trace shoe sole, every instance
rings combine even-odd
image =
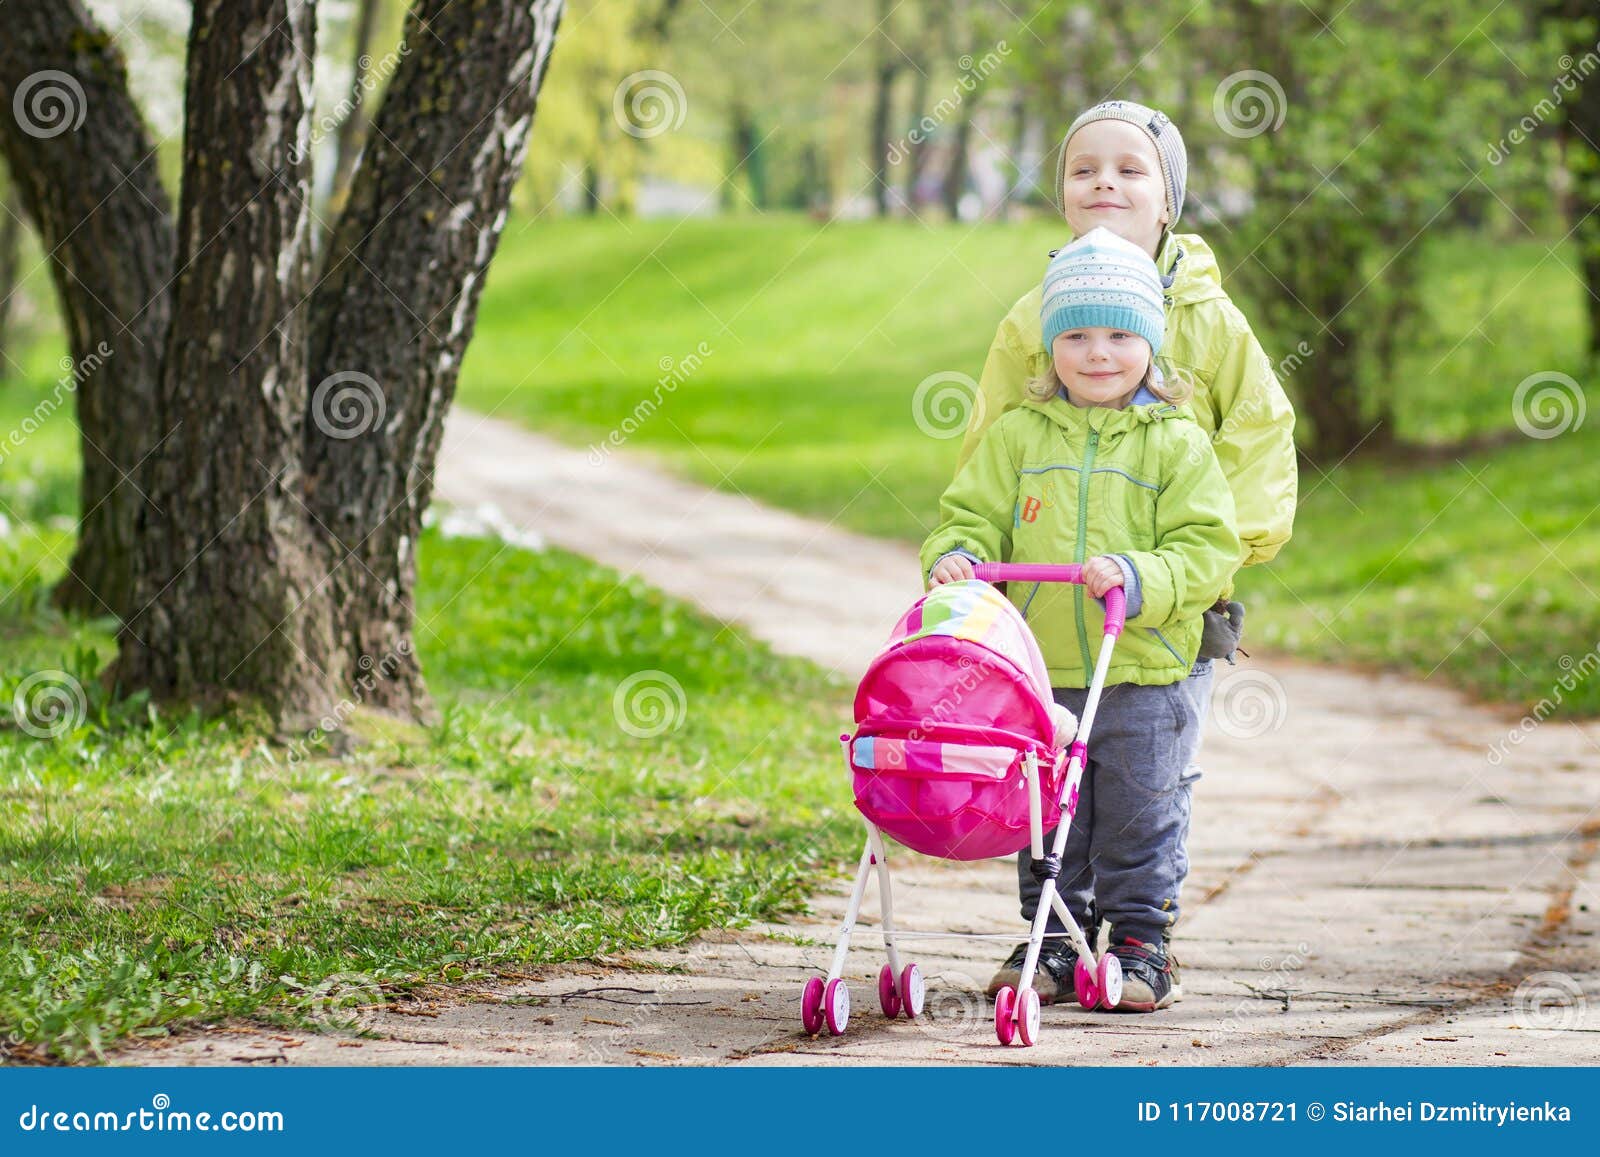
[[[1164,1009],[1182,999],[1181,987],[1175,986],[1164,998],[1158,1001],[1148,1002],[1132,1002],[1125,1000],[1120,1002],[1112,1011],[1146,1013]]]
[[[1015,990],[1020,982],[1020,972],[1014,972],[996,976],[985,991],[985,995],[991,1003],[995,1000],[999,991],[1003,987],[1009,987]],[[1048,993],[1039,989],[1036,983],[1035,990],[1039,994],[1040,1004],[1045,1007],[1056,1003],[1058,993]]]

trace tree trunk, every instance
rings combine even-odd
[[[79,0],[6,0],[0,44],[0,141],[23,204],[47,252],[74,363],[82,462],[79,538],[67,573],[54,593],[57,604],[70,611],[125,616],[131,608],[134,524],[141,495],[131,476],[163,434],[151,421],[168,319],[167,283],[171,274],[174,244],[169,201],[158,176],[156,148],[127,90],[124,61]]]
[[[1569,171],[1573,177],[1572,210],[1577,220],[1574,236],[1580,253],[1586,290],[1585,307],[1588,324],[1587,349],[1591,356],[1600,355],[1600,219],[1600,128],[1600,85],[1591,81],[1580,85],[1571,102],[1565,106],[1567,125],[1577,139],[1569,139]],[[1580,44],[1574,55],[1579,58],[1590,49]]]
[[[370,52],[380,0],[360,0],[354,30],[353,74],[349,97],[350,107],[348,113],[339,123],[336,136],[336,163],[328,205],[329,215],[335,216],[342,211],[348,192],[350,180],[360,153],[368,120],[365,103],[367,97],[366,80],[370,67]]]
[[[729,191],[725,203],[728,209],[737,209],[734,179],[742,172],[748,185],[750,203],[759,211],[765,211],[769,207],[766,177],[765,158],[762,151],[762,142],[755,116],[749,106],[741,100],[736,100],[729,112],[730,127],[729,146],[730,153],[728,179],[723,186]]]
[[[952,221],[959,219],[959,203],[965,191],[968,172],[968,152],[971,130],[971,109],[964,106],[956,126],[949,164],[944,177],[942,193],[945,210]]]
[[[1285,237],[1286,280],[1310,317],[1325,319],[1326,329],[1318,340],[1316,356],[1306,360],[1296,372],[1301,383],[1296,400],[1311,421],[1306,454],[1316,462],[1335,463],[1361,444],[1370,427],[1364,422],[1360,380],[1360,356],[1366,336],[1352,325],[1348,270],[1360,268],[1362,250],[1343,233],[1338,222],[1318,221],[1304,226],[1296,235]],[[1280,304],[1284,314],[1292,307]]]
[[[1600,130],[1600,88],[1586,80],[1576,85],[1570,99],[1562,101],[1563,117],[1555,128],[1560,159],[1570,178],[1570,190],[1559,198],[1558,208],[1567,222],[1578,250],[1586,292],[1583,312],[1587,323],[1586,348],[1591,359],[1600,356],[1600,229]],[[1583,60],[1592,49],[1597,29],[1593,0],[1545,0],[1536,7],[1540,31],[1566,47],[1572,60]],[[1563,77],[1571,76],[1573,70],[1569,67]]]
[[[299,431],[306,405],[306,298],[311,251],[309,160],[295,145],[309,134],[315,12],[307,0],[197,0],[189,39],[178,269],[172,296],[173,323],[155,408],[158,428],[173,433],[153,458],[138,526],[138,610],[120,633],[119,679],[163,697],[205,701],[219,692],[260,696],[285,720],[311,719],[331,707],[342,670],[333,647],[326,553],[301,500]]]
[[[1006,212],[1022,190],[1025,176],[1022,159],[1026,147],[1029,124],[1028,113],[1029,95],[1020,87],[1014,95],[1012,103],[1012,129],[1009,155],[1016,170],[1006,185],[999,208],[1002,215]]]
[[[336,544],[335,566],[329,578],[337,643],[361,673],[376,669],[389,677],[356,689],[369,704],[399,713],[427,715],[428,701],[411,643],[417,542],[431,490],[444,417],[453,398],[461,359],[471,336],[484,277],[496,247],[521,167],[562,7],[561,0],[493,0],[473,6],[449,0],[420,0],[408,19],[406,38],[418,48],[406,56],[390,87],[311,304],[309,421],[304,423],[307,503]],[[333,404],[339,384],[360,383],[373,404],[370,419],[351,427]],[[440,41],[456,47],[448,56],[427,49]]]
[[[13,311],[14,298],[19,289],[22,224],[17,215],[21,206],[16,202],[8,185],[0,194],[0,382],[10,377],[14,370],[10,353],[10,318]]]
[[[926,167],[926,136],[920,128],[920,121],[926,116],[930,85],[926,56],[919,63],[917,74],[912,84],[911,105],[905,151],[906,155],[902,186],[902,196],[909,209],[915,214],[917,185]]]
[[[884,26],[893,11],[889,0],[879,0],[878,9],[879,20],[875,35],[875,95],[870,128],[869,155],[871,162],[871,187],[876,216],[883,217],[888,213],[888,172],[889,128],[892,112],[892,89],[899,67],[891,55],[894,50]]]
[[[101,405],[120,419],[111,432],[153,444],[122,539],[134,546],[121,558],[133,590],[110,676],[125,690],[203,703],[236,696],[262,702],[283,723],[302,724],[344,699],[424,717],[429,700],[411,646],[416,541],[456,376],[520,168],[562,7],[561,0],[417,0],[406,26],[407,51],[376,120],[381,146],[367,148],[332,238],[322,282],[310,287],[309,134],[314,0],[198,0],[189,39],[179,270],[168,292],[173,230],[146,145],[110,43],[76,1],[8,0],[0,72],[6,102],[61,42],[86,57],[58,59],[89,96],[80,128],[58,136],[18,132],[14,118],[0,116],[0,138],[48,245],[58,249],[58,284],[76,348],[125,319],[129,336],[108,362],[140,402],[110,390]]]

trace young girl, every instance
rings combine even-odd
[[[1184,205],[1187,171],[1186,149],[1176,126],[1160,112],[1130,101],[1109,101],[1085,111],[1070,125],[1061,147],[1054,192],[1074,237],[1101,226],[1138,246],[1156,262],[1167,308],[1161,359],[1169,380],[1187,386],[1196,423],[1210,437],[1235,501],[1241,547],[1236,566],[1269,562],[1290,536],[1297,492],[1293,411],[1247,321],[1222,288],[1217,261],[1199,235],[1173,232]],[[1047,371],[1050,355],[1040,336],[1040,287],[1036,284],[1002,320],[989,351],[959,464],[971,458],[990,424],[1026,399],[1028,383]],[[1242,624],[1243,607],[1222,600],[1205,614],[1204,642],[1185,688],[1202,719],[1210,700],[1212,658],[1231,656]],[[1048,944],[1034,982],[1043,1003],[1051,1003],[1062,986],[1070,993],[1075,954],[1061,941]],[[1026,849],[1018,859],[1019,892],[1023,917],[1032,920],[1040,890]],[[1064,898],[1092,941],[1098,925],[1090,886]],[[988,991],[1019,983],[1024,945],[995,974]],[[1201,772],[1192,765],[1181,780],[1180,805],[1187,823],[1191,787]],[[1063,880],[1085,865],[1069,859]],[[1232,567],[1221,594],[1232,596]]]
[[[1063,862],[1062,897],[1089,895],[1112,927],[1110,951],[1119,957],[1125,977],[1120,1009],[1152,1011],[1179,998],[1166,945],[1186,869],[1188,810],[1180,781],[1196,745],[1201,717],[1184,684],[1200,646],[1203,613],[1217,598],[1240,559],[1233,500],[1209,439],[1154,367],[1165,325],[1161,279],[1148,253],[1100,227],[1061,250],[1049,265],[1041,295],[1041,341],[1048,354],[1047,371],[1029,384],[1027,400],[992,424],[941,500],[942,521],[921,549],[931,584],[971,578],[974,561],[1084,562],[1086,585],[1010,584],[1009,595],[1039,640],[1057,701],[1081,714],[1103,624],[1098,598],[1114,585],[1125,588],[1128,625],[1113,654]],[[1063,953],[1063,941],[1049,941],[1040,966]]]

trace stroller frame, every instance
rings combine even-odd
[[[1099,957],[1059,894],[1061,860],[1076,811],[1081,780],[1087,765],[1088,742],[1116,641],[1123,627],[1125,596],[1119,587],[1107,591],[1105,630],[1082,716],[1068,754],[1068,765],[1057,802],[1062,815],[1046,855],[1043,828],[1043,789],[1038,758],[1031,750],[1022,756],[1028,791],[1030,846],[1034,874],[1043,887],[1029,931],[1028,946],[1017,990],[1005,986],[996,994],[994,1024],[999,1043],[1033,1046],[1040,1034],[1040,1000],[1032,985],[1052,910],[1060,919],[1079,957],[1074,979],[1075,994],[1083,1008],[1115,1007],[1123,989],[1120,961],[1108,951]],[[824,1029],[834,1036],[847,1031],[851,999],[842,974],[870,876],[877,874],[881,927],[881,932],[888,961],[879,974],[880,1005],[886,1016],[913,1018],[923,1013],[926,983],[916,962],[902,964],[898,941],[910,939],[1013,940],[1013,933],[912,932],[894,928],[891,873],[881,831],[865,815],[866,839],[826,978],[811,977],[802,994],[802,1023],[812,1036]],[[987,581],[1083,582],[1081,565],[977,564],[974,576]],[[840,736],[847,767],[851,766],[849,734]]]

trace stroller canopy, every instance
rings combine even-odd
[[[952,723],[986,730],[996,729],[1049,746],[1054,744],[1053,700],[1043,657],[1020,612],[993,586],[983,581],[970,580],[936,586],[909,608],[896,625],[860,683],[855,700],[855,722],[883,721]]]

